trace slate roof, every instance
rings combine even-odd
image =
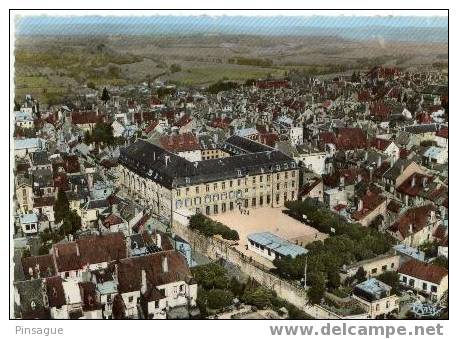
[[[249,234],[247,237],[249,241],[252,241],[269,249],[284,256],[288,256],[289,255],[294,258],[295,257],[302,254],[306,254],[308,251],[302,247],[294,244],[269,232],[262,232],[260,233]]]
[[[209,159],[194,163],[168,152],[157,146],[140,139],[135,143],[122,150],[119,159],[119,163],[141,176],[155,181],[168,188],[225,180],[248,175],[254,175],[271,172],[276,172],[277,165],[283,170],[288,170],[295,169],[297,166],[293,159],[280,152],[262,144],[251,145],[249,139],[244,139],[245,148],[253,152],[258,150],[258,153],[250,153],[218,159]]]

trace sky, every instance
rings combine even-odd
[[[112,15],[66,16],[34,15],[25,15],[15,17],[15,32],[19,35],[116,35],[185,34],[229,34],[284,35],[321,35],[338,36],[349,39],[368,39],[378,36],[388,40],[427,41],[448,41],[448,16],[364,16],[346,15],[330,16],[326,15],[280,16],[268,16],[226,15],[217,16],[209,15],[185,15],[181,16],[169,15],[129,16]]]

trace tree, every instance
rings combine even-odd
[[[211,309],[219,309],[224,308],[232,304],[233,296],[231,292],[229,291],[224,290],[220,289],[214,289],[207,292],[207,306]]]
[[[106,87],[105,86],[102,93],[101,100],[105,103],[110,100],[110,95]]]
[[[21,106],[15,99],[14,104],[14,111],[20,111],[21,107]]]
[[[338,268],[334,269],[336,270],[332,270],[328,271],[327,277],[328,279],[328,287],[333,290],[338,289],[340,286],[341,285],[340,276],[338,272]]]
[[[57,196],[57,198],[54,204],[54,210],[55,222],[58,223],[62,221],[70,211],[69,207],[69,203],[66,195],[64,191],[60,189],[59,190]]]
[[[384,272],[378,276],[377,275],[377,279],[388,285],[392,287],[392,293],[400,294],[400,288],[399,275],[397,272],[393,271],[387,271],[385,272]]]
[[[235,296],[242,296],[244,292],[245,286],[243,283],[239,282],[239,281],[236,277],[232,277],[230,281],[230,289]]]
[[[87,146],[88,145],[91,143],[91,135],[89,131],[86,131],[84,135],[84,142]]]
[[[94,82],[91,81],[87,83],[87,87],[91,89],[94,89],[95,91],[96,87],[96,86]]]
[[[97,122],[92,132],[90,140],[98,144],[102,143],[106,145],[110,145],[114,144],[115,141],[113,133],[113,129],[111,125],[100,122]]]
[[[362,268],[364,267],[360,266],[357,271],[355,275],[355,279],[356,278],[358,282],[362,282],[362,281],[366,280],[366,271]]]
[[[170,67],[170,72],[172,73],[176,73],[181,71],[182,69],[180,65],[178,64],[172,64]]]
[[[225,289],[229,284],[228,278],[226,277],[226,273],[223,267],[215,263],[211,263],[206,265],[202,265],[192,268],[192,273],[198,284],[200,286],[206,289]]]
[[[22,257],[24,258],[32,256],[31,255],[31,253],[29,248],[25,248],[22,253]]]
[[[309,301],[313,304],[320,304],[323,297],[324,297],[325,291],[325,280],[322,274],[320,273],[316,273],[318,274],[313,274],[311,277],[311,284],[308,290],[307,291],[307,295],[309,299]]]
[[[261,309],[271,305],[273,297],[275,297],[274,292],[262,286],[259,286],[254,289],[247,289],[244,294],[242,298],[245,303],[255,306]]]
[[[64,236],[68,236],[71,234],[75,234],[81,227],[81,219],[79,215],[77,214],[75,210],[71,210],[65,217],[63,221],[62,227],[62,231]]]
[[[449,260],[444,256],[438,256],[433,262],[433,264],[439,266],[443,267],[447,269],[449,269]]]

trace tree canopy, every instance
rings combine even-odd
[[[208,237],[219,234],[223,239],[232,240],[239,240],[239,236],[237,231],[231,229],[225,225],[219,222],[214,221],[207,217],[202,214],[196,214],[191,216],[189,226],[190,228],[198,231]]]
[[[104,87],[101,98],[101,100],[105,102],[105,103],[110,100],[110,95],[106,87]]]

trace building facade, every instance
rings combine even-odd
[[[240,208],[253,208],[266,206],[281,207],[287,201],[297,199],[299,175],[297,163],[291,158],[272,148],[242,137],[232,136],[222,146],[224,151],[233,155],[219,159],[212,159],[196,162],[190,162],[146,141],[140,140],[121,151],[119,162],[119,182],[120,188],[149,207],[153,213],[170,219],[172,212],[183,210],[210,215],[228,212]]]

